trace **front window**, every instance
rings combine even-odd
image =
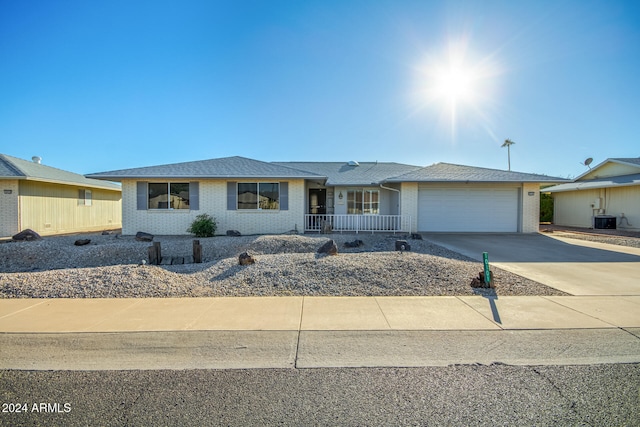
[[[149,209],[189,209],[189,183],[148,183],[148,205]]]
[[[348,190],[347,195],[347,214],[379,214],[379,190],[363,189],[352,190]]]
[[[279,198],[279,183],[238,183],[237,190],[237,208],[240,210],[278,210],[280,207]]]

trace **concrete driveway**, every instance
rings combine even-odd
[[[482,261],[482,252],[488,252],[491,265],[523,276],[573,295],[640,295],[640,249],[621,246],[556,237],[544,234],[444,233],[422,234],[428,240],[474,259]]]

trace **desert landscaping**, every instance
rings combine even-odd
[[[559,291],[517,275],[492,267],[495,289],[475,288],[470,285],[482,270],[482,264],[424,240],[405,235],[383,234],[361,234],[225,236],[198,239],[202,248],[202,262],[176,265],[149,265],[148,249],[153,243],[139,241],[133,236],[123,236],[115,232],[45,237],[40,240],[19,242],[9,241],[0,244],[0,298],[113,298],[138,297],[271,296],[311,295],[318,296],[429,296],[482,295],[565,295]],[[194,238],[189,236],[154,236],[153,242],[160,242],[163,257],[182,257],[191,255]],[[335,255],[318,254],[318,248],[333,239],[339,252]],[[256,263],[240,266],[238,256],[245,252],[252,256]],[[411,250],[397,251],[395,242],[405,238]],[[90,240],[89,244],[77,246],[75,241]]]

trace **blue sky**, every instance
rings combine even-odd
[[[507,149],[500,147],[507,137],[515,142],[511,149],[511,170],[572,178],[587,170],[581,162],[592,156],[595,165],[609,157],[640,157],[640,2],[636,1],[355,1],[72,1],[0,1],[0,152],[27,159],[38,154],[45,164],[83,174],[134,167],[239,155],[266,161],[391,161],[419,165],[446,162],[507,170]],[[462,76],[443,88],[442,79],[455,72]]]

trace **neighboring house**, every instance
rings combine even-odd
[[[77,232],[95,231],[121,228],[121,190],[118,184],[85,178],[81,175],[42,165],[39,157],[34,157],[32,162],[6,155],[0,154],[0,237],[10,237],[25,229],[31,229],[42,235],[48,235]]]
[[[543,190],[552,194],[554,201],[554,224],[568,226],[591,228],[613,227],[640,230],[640,158],[609,158],[578,177],[572,183],[566,183]]]
[[[290,231],[319,231],[328,225],[335,231],[404,231],[538,232],[540,183],[558,183],[566,180],[544,176],[440,163],[426,168],[411,165],[383,162],[265,162],[239,157],[217,159],[113,171],[86,175],[91,178],[122,182],[123,200],[123,234],[130,235],[142,231],[158,234],[183,234],[198,214],[206,213],[216,218],[219,232],[237,230],[244,234],[284,233]]]

